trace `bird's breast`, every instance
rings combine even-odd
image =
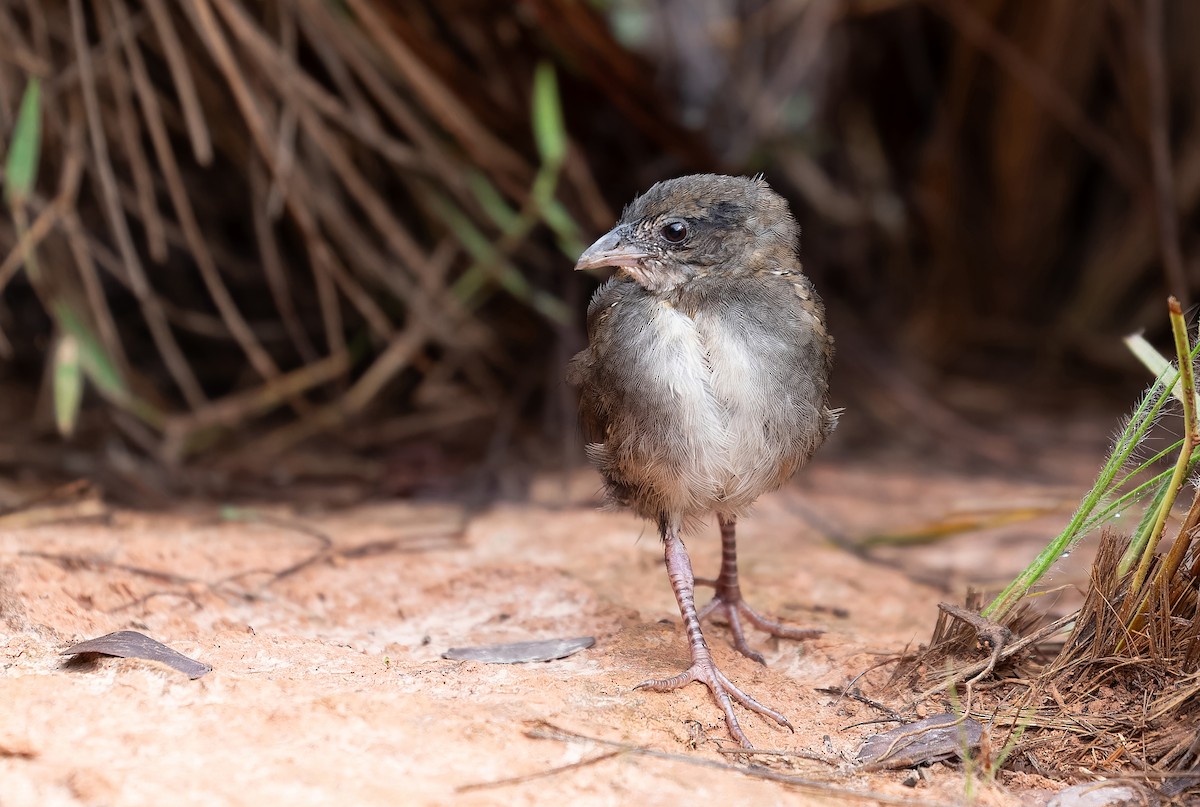
[[[771,440],[771,409],[789,405],[770,384],[770,368],[764,365],[764,357],[756,353],[751,339],[714,313],[701,312],[692,317],[666,302],[660,302],[655,313],[653,326],[665,351],[658,365],[672,402],[664,414],[666,438],[686,447],[687,472],[681,476],[699,498],[708,497],[733,509],[748,506],[759,494],[778,485],[783,442]]]

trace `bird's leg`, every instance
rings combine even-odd
[[[702,620],[715,613],[723,617],[729,624],[735,648],[744,655],[765,665],[764,657],[748,645],[742,625],[742,617],[752,625],[769,634],[783,638],[800,640],[819,636],[823,631],[816,629],[798,629],[764,617],[758,613],[743,599],[738,582],[736,538],[736,519],[733,515],[718,514],[722,540],[722,560],[720,572],[716,579],[696,579],[697,584],[714,586],[715,590],[714,597],[701,611],[697,617]]]
[[[705,684],[724,712],[728,729],[735,740],[745,747],[752,747],[738,722],[733,710],[733,701],[794,731],[788,720],[781,714],[763,705],[731,683],[717,667],[703,636],[694,600],[694,578],[691,563],[685,547],[678,534],[678,525],[661,524],[667,572],[682,616],[692,660],[691,666],[680,674],[666,679],[653,679],[642,682],[636,687],[662,692],[669,691],[697,681]]]

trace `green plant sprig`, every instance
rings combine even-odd
[[[1158,375],[1119,434],[1110,453],[1095,482],[1083,498],[1064,530],[980,613],[989,619],[1000,620],[1017,604],[1063,554],[1069,552],[1083,537],[1105,521],[1142,498],[1150,491],[1163,484],[1162,480],[1169,472],[1159,474],[1113,500],[1112,496],[1137,475],[1149,469],[1164,453],[1139,464],[1131,471],[1122,475],[1121,470],[1127,467],[1132,456],[1151,428],[1168,400],[1179,376],[1177,368],[1167,366]],[[1191,450],[1185,454],[1191,458]]]
[[[1181,306],[1176,298],[1172,297],[1168,301],[1170,319],[1179,363],[1179,383],[1182,387],[1181,397],[1184,410],[1184,429],[1183,444],[1168,487],[1158,508],[1154,523],[1142,549],[1140,560],[1131,585],[1131,591],[1139,592],[1145,582],[1168,516],[1179,491],[1183,485],[1192,462],[1192,453],[1198,439],[1194,373],[1190,358],[1192,354]]]
[[[539,224],[544,224],[553,232],[560,250],[572,260],[584,249],[576,223],[555,195],[569,144],[562,113],[556,75],[550,63],[540,62],[535,70],[531,108],[531,123],[541,162],[525,203],[519,211],[515,210],[484,174],[475,171],[468,175],[468,185],[481,209],[500,231],[500,241],[494,243],[471,222],[468,216],[442,195],[433,196],[433,210],[453,231],[474,260],[453,286],[454,295],[470,308],[478,303],[490,277],[512,296],[524,302],[550,321],[560,324],[569,323],[574,315],[562,301],[545,291],[534,287],[506,255]]]

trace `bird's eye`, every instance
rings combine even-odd
[[[687,226],[684,222],[676,220],[666,223],[660,230],[661,236],[667,241],[671,243],[680,243],[688,236],[688,230]]]

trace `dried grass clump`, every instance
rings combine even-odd
[[[0,219],[0,371],[29,385],[67,333],[79,344],[106,399],[101,425],[116,423],[124,453],[174,471],[208,465],[260,471],[312,436],[336,434],[348,444],[374,446],[429,434],[495,454],[520,424],[561,434],[572,422],[560,368],[576,344],[587,285],[566,271],[573,250],[612,222],[615,206],[658,178],[694,171],[766,172],[805,222],[805,262],[826,296],[840,348],[840,388],[866,422],[919,424],[896,432],[1015,465],[1020,452],[931,399],[937,387],[986,406],[1004,394],[938,383],[943,374],[1053,388],[1080,366],[1128,368],[1115,336],[1144,325],[1167,287],[1187,305],[1200,286],[1188,267],[1200,211],[1200,123],[1196,76],[1200,54],[1189,41],[1200,7],[1181,0],[1073,4],[952,0],[790,0],[696,5],[670,0],[529,0],[519,3],[396,4],[375,0],[181,0],[14,0],[0,7],[0,141],[10,146],[27,80],[41,79],[41,172],[20,213]],[[565,129],[533,90],[539,65],[556,65]],[[34,406],[6,386],[6,400],[23,423]],[[69,464],[53,444],[36,461]],[[368,411],[380,431],[353,433]]]
[[[1115,440],[1107,461],[1066,528],[986,608],[978,595],[970,595],[965,608],[943,604],[930,646],[901,661],[896,678],[919,690],[914,703],[963,687],[962,713],[1007,729],[1010,742],[1036,771],[1069,778],[1131,774],[1154,781],[1166,779],[1161,792],[1173,796],[1200,785],[1200,585],[1200,486],[1194,490],[1189,509],[1164,542],[1176,497],[1200,464],[1200,408],[1194,366],[1199,350],[1189,336],[1180,304],[1173,297],[1167,302],[1178,360],[1174,365],[1142,340],[1131,344],[1157,378]],[[1149,503],[1132,535],[1121,535],[1104,526],[1081,609],[1041,628],[1027,598],[1054,560],[1070,550],[1087,533],[1139,498]],[[1183,437],[1145,461],[1131,460],[1165,405],[1173,400],[1181,404]],[[1176,454],[1172,469],[1159,467]],[[977,660],[979,649],[987,651],[986,661]]]
[[[0,5],[0,143],[16,142],[22,94],[40,90],[33,185],[8,197],[10,215],[0,220],[0,353],[11,381],[22,373],[78,369],[102,395],[108,417],[136,453],[167,469],[218,457],[224,469],[263,471],[301,440],[351,424],[387,396],[395,415],[378,414],[372,445],[477,423],[511,422],[544,388],[557,387],[557,372],[545,369],[572,346],[547,351],[572,329],[585,292],[567,271],[585,236],[611,223],[612,214],[578,148],[567,138],[544,31],[582,56],[601,52],[627,75],[637,62],[614,45],[601,17],[584,7],[548,0],[522,9],[483,5],[451,18],[430,5],[397,8],[377,0],[245,2],[241,0],[51,0]],[[669,108],[644,90],[629,109]],[[559,394],[548,401],[568,417]]]
[[[1200,556],[1191,548],[1178,575],[1162,573],[1174,553],[1154,557],[1140,589],[1137,570],[1128,563],[1131,538],[1104,529],[1084,602],[1078,611],[1046,624],[1023,602],[996,622],[979,615],[983,599],[973,594],[963,608],[943,605],[930,646],[903,660],[893,681],[918,692],[914,704],[931,698],[958,712],[989,724],[1010,765],[1071,781],[1124,776],[1145,779],[1171,797],[1200,786],[1200,749],[1196,729],[1200,722],[1200,598],[1196,584]]]

